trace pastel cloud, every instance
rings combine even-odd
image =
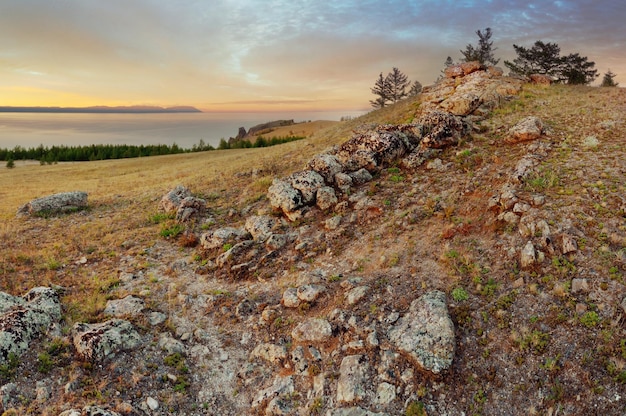
[[[618,74],[617,81],[626,84],[625,34],[622,27],[626,12],[626,5],[621,1],[592,2],[583,0],[528,3],[524,1],[452,1],[346,0],[329,3],[310,0],[225,0],[172,2],[163,0],[109,0],[105,2],[79,1],[20,0],[0,3],[0,97],[12,100],[2,105],[64,105],[59,100],[73,101],[66,105],[117,104],[189,104],[210,109],[264,106],[275,108],[366,108],[371,97],[369,90],[378,74],[397,66],[411,78],[428,85],[436,78],[447,55],[457,60],[466,43],[476,43],[475,30],[492,26],[497,56],[507,60],[514,57],[512,44],[530,45],[537,39],[559,43],[563,53],[579,52],[594,61],[600,73],[609,69]]]

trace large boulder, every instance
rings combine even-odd
[[[297,218],[296,212],[304,206],[302,195],[299,191],[293,188],[289,182],[281,179],[274,179],[272,185],[269,187],[267,195],[271,205],[273,208],[281,210],[290,218]]]
[[[77,352],[84,360],[93,362],[102,361],[113,356],[117,353],[124,350],[131,350],[138,347],[141,343],[141,338],[130,322],[120,319],[113,319],[105,322],[94,324],[80,323],[76,323],[73,328],[73,343]]]
[[[297,172],[284,179],[290,183],[292,187],[300,192],[302,196],[302,202],[306,205],[315,204],[317,191],[320,187],[325,186],[324,178],[317,172],[313,170],[307,170],[303,171]]]
[[[272,234],[273,229],[276,224],[276,220],[272,217],[268,216],[251,216],[246,219],[245,228],[252,236],[254,240],[262,242],[266,241],[268,237]]]
[[[448,311],[445,293],[438,291],[433,291],[425,294],[411,303],[409,312],[387,331],[390,342],[417,362],[422,368],[436,374],[447,369],[451,366],[455,352],[455,343],[454,326]]]
[[[206,208],[206,202],[204,199],[193,197],[190,190],[182,185],[178,185],[161,198],[159,205],[160,209],[168,213],[175,213],[177,221],[181,222],[185,222],[192,218],[194,215],[202,213]]]
[[[187,188],[182,185],[178,185],[162,197],[159,204],[159,208],[168,213],[176,212],[184,199],[192,196],[191,191]]]
[[[343,166],[335,155],[329,154],[319,154],[310,160],[307,165],[309,169],[315,171],[321,175],[324,179],[327,184],[332,184],[334,180],[335,174],[342,172]]]
[[[45,287],[38,287],[32,289],[22,297],[16,297],[0,292],[0,365],[5,363],[11,355],[19,356],[28,350],[31,341],[45,333],[51,325],[59,321],[61,317],[61,304],[57,293],[52,289]]]
[[[88,204],[88,193],[80,191],[76,191],[74,192],[70,192],[60,193],[32,200],[19,208],[17,212],[17,216],[40,215],[52,215],[62,213],[73,212],[82,209],[87,208]]]

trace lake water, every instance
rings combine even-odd
[[[239,127],[249,128],[258,124],[281,119],[292,119],[296,122],[312,120],[339,120],[344,116],[360,116],[364,111],[341,112],[291,112],[269,113],[201,113],[127,114],[76,114],[54,113],[0,113],[0,148],[11,149],[18,145],[27,148],[36,147],[41,144],[45,146],[60,145],[73,146],[97,144],[129,144],[133,145],[164,144],[170,145],[174,143],[183,148],[190,148],[202,139],[207,144],[217,146],[221,138],[236,137]]]

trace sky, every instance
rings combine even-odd
[[[381,71],[385,76],[394,66],[424,85],[432,84],[439,75],[447,56],[459,61],[467,44],[477,44],[476,30],[492,27],[496,58],[511,60],[515,57],[513,44],[529,47],[537,40],[558,43],[562,55],[577,52],[595,62],[600,76],[610,69],[621,86],[626,86],[626,3],[622,0],[535,1],[523,0],[404,0],[105,0],[0,0],[0,105],[26,106],[155,105],[164,106],[191,105],[206,111],[309,111],[313,110],[346,111],[367,109],[373,96],[370,90]]]

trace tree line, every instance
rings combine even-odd
[[[41,145],[34,148],[25,148],[19,145],[12,149],[0,149],[0,160],[7,162],[6,167],[11,168],[15,166],[14,160],[36,160],[43,164],[51,164],[59,162],[74,162],[132,158],[196,152],[216,150],[212,145],[208,145],[201,139],[198,143],[193,145],[191,149],[180,148],[177,144],[167,145],[162,144],[156,145],[126,145],[96,144],[84,146],[67,146],[63,145],[50,147]],[[272,146],[305,138],[300,136],[293,136],[265,138],[259,135],[254,142],[247,140],[234,141],[230,143],[222,138],[217,149],[255,148]]]
[[[554,82],[575,85],[587,85],[594,81],[598,76],[595,63],[575,52],[562,57],[558,44],[538,40],[530,48],[513,44],[517,57],[512,61],[504,61],[504,65],[515,75],[527,76],[533,74],[541,74],[551,77]],[[396,67],[384,78],[381,72],[371,91],[377,98],[369,101],[374,108],[381,108],[407,97],[421,92],[422,85],[417,80],[412,84],[408,81],[408,77],[404,74]],[[497,49],[493,47],[491,28],[487,28],[483,31],[479,30],[475,32],[478,37],[478,45],[468,44],[465,49],[460,51],[463,56],[461,62],[477,61],[486,66],[496,66],[500,60],[495,58],[494,53]],[[601,87],[615,87],[619,85],[614,81],[616,75],[609,70],[604,75]],[[445,68],[456,64],[449,55],[444,64]]]

